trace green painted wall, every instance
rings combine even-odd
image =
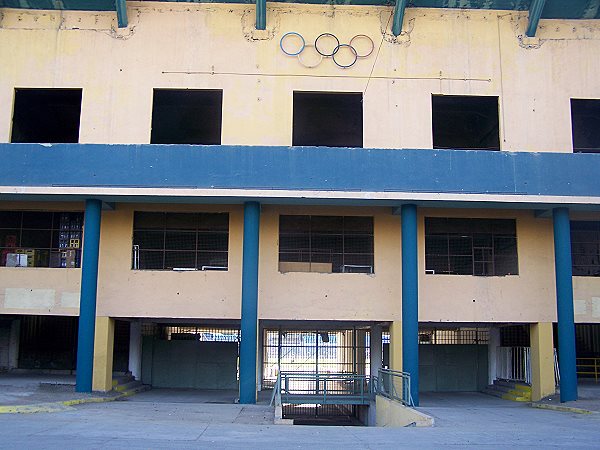
[[[454,392],[477,391],[481,390],[487,385],[488,373],[488,345],[419,345],[419,358],[420,392]]]
[[[142,382],[157,387],[208,389],[237,389],[237,367],[238,347],[237,343],[225,342],[169,341],[152,339],[147,337],[143,340],[142,361]]]

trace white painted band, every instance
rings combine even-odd
[[[163,188],[141,187],[70,187],[0,186],[0,195],[74,195],[90,197],[115,196],[183,197],[241,198],[304,199],[327,200],[383,200],[404,202],[409,201],[448,201],[471,202],[559,204],[600,205],[600,197],[588,196],[564,196],[508,194],[462,193],[400,192],[354,191],[252,189]]]

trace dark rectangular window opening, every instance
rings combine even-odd
[[[600,221],[571,221],[572,272],[574,276],[600,277]]]
[[[82,89],[23,89],[17,88],[15,92],[11,138],[11,142],[16,143],[78,143],[79,135],[82,94]]]
[[[432,95],[432,117],[433,143],[434,149],[453,149],[500,150],[498,96],[452,96]]]
[[[132,270],[228,270],[229,215],[225,213],[175,213],[153,212],[135,212],[134,219],[132,259]]]
[[[363,124],[362,93],[304,92],[293,92],[293,131],[292,146],[356,147],[363,148]]]
[[[471,219],[449,218],[425,218],[425,251],[426,273],[435,274],[490,276],[518,275],[518,266],[516,224],[515,219]]]
[[[39,267],[62,268],[77,268],[81,266],[81,256],[83,221],[84,217],[83,212],[54,212],[32,211],[0,211],[0,266],[11,267]]]
[[[316,216],[282,215],[279,221],[279,272],[286,272],[353,273],[374,273],[374,240],[373,217],[333,216]]]
[[[576,153],[600,153],[600,99],[571,99],[571,114],[572,128],[573,150]]]
[[[151,144],[183,144],[206,145],[221,145],[222,114],[222,90],[159,89],[154,89],[153,98]]]

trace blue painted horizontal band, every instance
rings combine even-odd
[[[304,190],[385,192],[451,193],[504,195],[600,197],[600,154],[547,153],[406,149],[401,150],[309,147],[192,146],[186,145],[23,144],[0,144],[0,186],[126,187],[229,189]]]

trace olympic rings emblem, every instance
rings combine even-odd
[[[313,43],[307,43],[302,35],[297,32],[287,32],[280,38],[280,48],[285,55],[289,56],[296,57],[301,65],[306,68],[315,68],[322,62],[323,58],[331,58],[338,67],[345,69],[352,67],[360,59],[369,57],[374,50],[374,42],[369,36],[362,34],[355,35],[347,44],[341,43],[337,37],[331,33],[323,33],[318,36]],[[313,62],[307,62],[302,55],[306,48],[312,48],[319,57]],[[366,41],[367,45],[366,50],[359,52],[356,47],[359,41]],[[294,48],[290,48],[289,41],[295,38],[298,42]],[[348,53],[345,58],[339,55],[343,53]]]

